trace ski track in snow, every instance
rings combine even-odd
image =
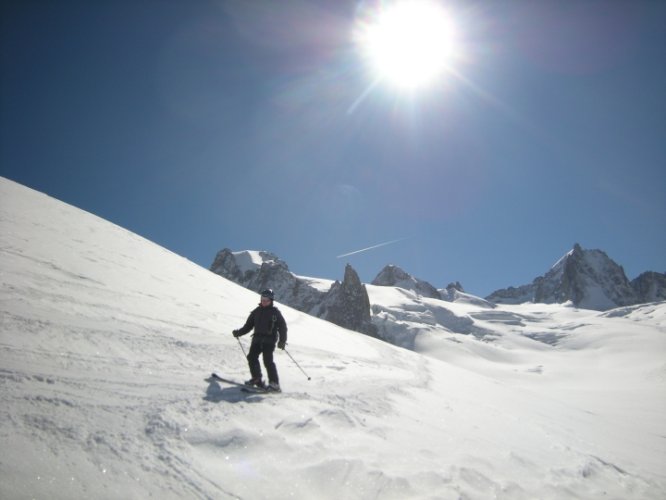
[[[281,307],[290,326],[290,351],[312,378],[309,382],[285,354],[276,352],[283,394],[245,394],[236,386],[205,380],[212,370],[239,381],[247,377],[246,363],[231,330],[241,325],[256,302],[256,295],[108,222],[0,178],[0,254],[2,258],[0,308],[0,430],[3,452],[0,462],[0,498],[127,498],[360,499],[613,498],[660,499],[666,497],[665,363],[666,307],[663,303],[596,314],[559,307],[517,306],[488,310],[472,305],[450,304],[446,312],[425,299],[414,303],[408,319],[424,309],[470,326],[469,336],[419,326],[413,347],[427,356],[401,349]],[[410,301],[408,294],[387,292],[383,314],[399,314],[390,300]]]

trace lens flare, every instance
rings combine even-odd
[[[455,30],[452,18],[441,6],[433,1],[404,1],[381,8],[365,23],[359,29],[358,42],[371,69],[378,79],[385,81],[401,89],[412,90],[426,87],[435,81],[452,62],[456,54]]]

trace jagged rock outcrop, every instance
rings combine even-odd
[[[324,298],[325,293],[309,284],[306,280],[299,278],[290,271],[287,264],[272,253],[263,251],[249,251],[233,252],[226,248],[217,254],[210,270],[249,289],[259,292],[264,289],[269,288],[273,289],[278,301],[303,312],[311,314],[313,309],[317,308]]]
[[[531,284],[518,287],[499,290],[485,298],[494,303],[517,303],[528,302],[551,303],[562,303],[570,301],[577,307],[604,311],[616,307],[639,303],[639,297],[627,278],[622,267],[616,263],[600,250],[584,250],[579,244],[575,244],[573,249],[564,256],[544,275],[536,278]]]
[[[309,280],[295,275],[289,269],[286,263],[272,253],[260,251],[249,251],[233,252],[226,248],[217,254],[209,270],[256,292],[270,287],[275,293],[277,301],[301,311],[321,318],[343,327],[370,335],[376,336],[376,328],[372,325],[368,295],[356,272],[350,265],[346,266],[343,282],[334,282],[326,292],[311,285]]]
[[[342,282],[336,281],[326,295],[319,311],[319,317],[345,328],[370,335],[376,336],[377,328],[372,324],[370,312],[370,303],[367,291],[356,272],[348,263],[345,268],[344,278]]]
[[[370,284],[380,286],[393,286],[414,291],[422,296],[433,298],[442,299],[438,290],[428,282],[415,278],[400,268],[394,265],[386,265]]]
[[[642,303],[662,301],[666,300],[666,273],[650,272],[644,272],[635,279],[631,281],[631,285],[638,296],[640,302]]]

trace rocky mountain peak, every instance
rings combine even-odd
[[[324,293],[299,278],[292,273],[286,263],[270,252],[260,251],[245,251],[233,252],[226,248],[217,254],[211,267],[211,271],[254,291],[258,292],[267,288],[273,289],[277,301],[295,308],[304,312],[309,312],[319,304]]]
[[[632,287],[638,295],[641,302],[654,302],[666,300],[666,273],[650,272],[644,272],[631,282]]]
[[[362,283],[357,273],[348,263],[345,268],[344,278],[342,282],[336,281],[331,287],[322,305],[320,317],[348,329],[372,335],[376,335],[376,329],[372,323],[370,312],[370,303],[366,288]]]
[[[210,268],[211,271],[233,281],[248,287],[260,271],[265,264],[266,269],[280,269],[288,271],[288,267],[286,263],[270,252],[260,251],[247,251],[232,252],[230,249],[226,248],[217,253],[213,263]]]
[[[370,284],[380,286],[392,286],[414,291],[420,295],[427,297],[440,299],[441,296],[438,290],[428,282],[418,279],[412,276],[399,267],[394,265],[386,265]]]
[[[286,263],[270,252],[258,251],[247,251],[233,252],[226,248],[217,254],[211,267],[211,271],[254,291],[259,291],[268,288],[273,289],[277,301],[301,311],[322,318],[349,329],[373,335],[376,330],[371,322],[369,298],[366,290],[355,270],[348,264],[345,269],[343,281],[334,283],[327,292],[313,286],[310,280],[297,276],[290,271]]]
[[[531,284],[518,287],[499,290],[488,296],[487,300],[497,303],[518,303],[528,301],[546,303],[562,303],[570,301],[577,307],[600,310],[606,310],[616,307],[638,303],[638,296],[626,276],[622,267],[616,263],[602,250],[585,250],[577,242],[571,250],[555,263],[547,273],[534,279]]]

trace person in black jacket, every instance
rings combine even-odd
[[[260,305],[251,312],[244,326],[239,329],[233,331],[234,337],[239,337],[248,333],[254,328],[252,343],[247,358],[252,379],[245,384],[280,392],[279,379],[276,366],[273,359],[273,354],[276,346],[281,349],[285,349],[287,338],[287,325],[280,311],[273,305],[274,295],[272,290],[268,289],[261,292],[261,298]],[[259,354],[263,354],[263,363],[267,372],[269,384],[265,386],[262,377],[261,367],[259,361]]]

